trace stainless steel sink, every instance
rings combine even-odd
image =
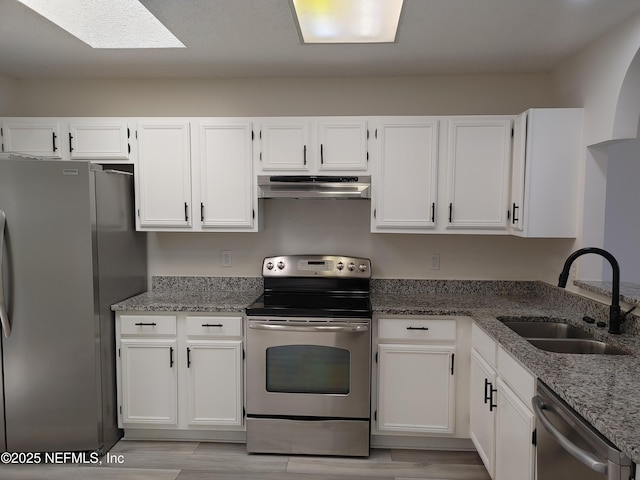
[[[558,353],[581,354],[596,354],[619,355],[626,355],[627,352],[604,342],[593,339],[584,338],[576,339],[566,339],[568,338],[558,339],[528,338],[527,341],[538,348],[544,350]]]
[[[555,322],[525,321],[503,321],[504,324],[520,335],[527,338],[593,338],[590,334],[576,327],[565,323]]]
[[[589,333],[577,327],[568,324],[560,319],[553,319],[534,317],[498,317],[499,320],[534,346],[542,350],[559,353],[580,354],[626,355],[628,352],[596,339]]]

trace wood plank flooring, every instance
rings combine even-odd
[[[246,454],[245,444],[206,443],[202,442],[163,442],[122,440],[111,449],[108,457],[102,457],[102,465],[57,464],[39,465],[0,465],[0,480],[162,480],[368,480],[491,480],[476,452],[445,452],[441,451],[373,449],[369,458],[325,457]]]

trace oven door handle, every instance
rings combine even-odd
[[[301,325],[279,324],[275,324],[267,322],[250,322],[248,326],[251,329],[259,330],[282,331],[309,332],[321,332],[344,333],[357,333],[369,331],[369,325],[366,323],[342,324],[330,325]]]
[[[582,463],[598,473],[606,474],[608,469],[607,464],[603,463],[593,454],[577,446],[562,434],[551,422],[544,414],[545,406],[544,402],[541,397],[536,395],[532,399],[532,404],[535,415],[542,425],[553,438],[569,453]]]

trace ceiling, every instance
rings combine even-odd
[[[640,11],[640,0],[405,0],[396,43],[368,45],[301,45],[289,0],[140,0],[186,45],[186,49],[126,50],[94,50],[15,0],[0,0],[0,74],[19,78],[42,77],[246,77],[319,76],[365,76],[547,72],[628,17]]]

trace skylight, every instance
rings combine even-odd
[[[403,0],[292,0],[302,38],[305,43],[390,43],[395,42]]]
[[[137,0],[67,0],[63,2],[47,0],[17,0],[70,33],[93,48],[104,49],[185,48],[184,44],[179,40],[154,16]]]

